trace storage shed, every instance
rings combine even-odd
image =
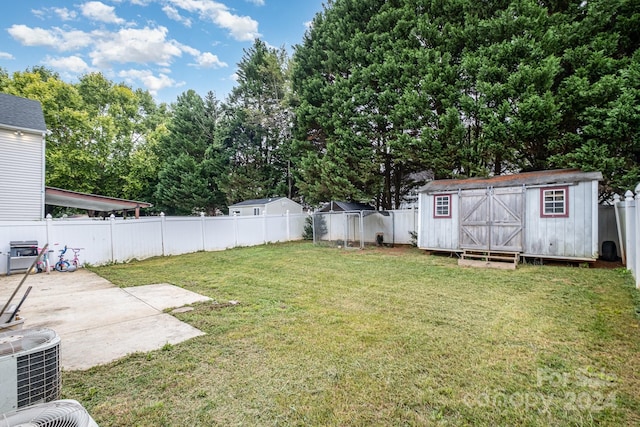
[[[508,252],[531,258],[593,261],[598,258],[598,182],[602,180],[601,172],[583,172],[572,169],[562,169],[483,178],[440,180],[432,181],[421,188],[419,198],[418,247],[426,250],[460,252],[469,251]]]
[[[256,215],[284,215],[288,212],[291,214],[295,214],[302,213],[303,209],[301,205],[286,197],[275,197],[271,198],[257,199],[248,200],[238,203],[229,206],[229,215],[247,216]]]
[[[45,139],[46,127],[40,102],[7,94],[0,93],[0,220],[38,220],[44,218],[44,199]]]

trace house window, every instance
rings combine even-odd
[[[569,217],[568,194],[568,187],[556,187],[552,188],[541,188],[541,217]]]
[[[258,215],[260,215],[260,208],[257,208],[257,207],[253,209],[253,214],[257,216]]]
[[[434,195],[434,218],[451,218],[451,195]]]

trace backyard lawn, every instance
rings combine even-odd
[[[113,363],[83,371],[63,372],[63,397],[79,400],[102,427],[110,426],[317,425],[326,426],[461,425],[477,426],[514,425],[640,425],[640,322],[636,312],[640,299],[629,274],[622,269],[599,269],[562,266],[519,266],[516,271],[460,268],[453,257],[430,256],[415,248],[374,248],[357,251],[315,246],[308,243],[289,243],[153,259],[92,269],[121,287],[168,282],[211,297],[216,301],[195,305],[195,310],[175,316],[207,333],[203,336],[149,353],[134,354]]]

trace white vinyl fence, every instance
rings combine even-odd
[[[65,246],[84,249],[79,253],[81,262],[96,265],[129,261],[133,259],[143,259],[155,256],[176,255],[200,251],[211,251],[243,246],[251,246],[274,242],[281,242],[302,239],[305,221],[307,214],[287,214],[282,216],[275,215],[219,217],[173,217],[163,216],[134,219],[111,218],[106,220],[88,219],[49,219],[41,221],[0,221],[0,275],[6,272],[10,242],[36,240],[41,247],[49,242],[49,249],[54,251],[51,255],[54,262],[57,257],[58,251]],[[73,254],[70,250],[66,258],[71,258]]]
[[[378,243],[377,239],[381,239],[384,244],[415,244],[411,234],[417,231],[418,209],[406,209],[404,210],[375,211],[330,212],[318,213],[313,214],[314,226],[314,242],[327,242],[357,248],[362,247],[366,244]]]
[[[618,239],[620,243],[618,255],[622,258],[622,261],[633,274],[637,288],[640,288],[640,185],[637,186],[635,196],[632,191],[626,191],[624,199],[616,195],[614,199],[614,210],[616,218],[617,226]]]

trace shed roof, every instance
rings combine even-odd
[[[583,172],[577,169],[560,169],[558,170],[551,170],[530,172],[508,175],[501,175],[488,178],[478,178],[435,180],[428,183],[421,188],[419,192],[436,192],[455,191],[463,189],[480,189],[490,187],[497,187],[529,186],[562,184],[596,180],[600,182],[603,178],[601,172]]]
[[[39,101],[24,98],[2,93],[0,93],[0,127],[7,127],[12,129],[28,131],[35,131],[39,133],[43,133],[47,130],[41,105]]]
[[[252,206],[261,206],[286,198],[281,196],[282,197],[274,197],[270,198],[256,199],[246,200],[229,206],[229,207]]]
[[[362,203],[355,202],[337,201],[331,201],[317,211],[320,212],[343,212],[364,211],[375,210],[375,208],[370,205]]]

